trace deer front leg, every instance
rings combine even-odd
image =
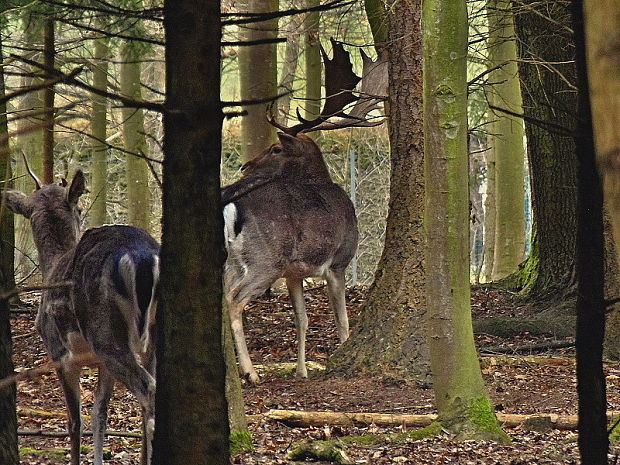
[[[297,334],[297,365],[296,374],[298,377],[307,378],[307,372],[305,356],[306,335],[308,327],[308,320],[303,292],[303,280],[296,278],[287,278],[286,282],[289,294],[294,310],[295,318],[294,318]]]
[[[80,378],[81,368],[69,365],[63,366],[56,371],[63,390],[67,406],[68,422],[68,429],[70,440],[70,449],[71,465],[80,465],[81,429],[80,394]]]
[[[349,328],[348,317],[346,309],[345,284],[345,279],[344,270],[328,270],[325,275],[327,286],[329,305],[335,316],[339,339],[341,343],[345,342],[349,336]]]
[[[108,405],[113,392],[114,381],[107,369],[100,365],[99,370],[98,382],[95,394],[95,402],[93,408],[92,426],[93,430],[94,465],[103,465],[103,447],[108,416]]]
[[[232,331],[239,363],[242,375],[247,378],[250,383],[257,384],[260,380],[260,379],[252,364],[247,347],[244,334],[242,318],[242,313],[245,306],[245,301],[238,302],[234,301],[228,301],[228,307],[230,318]]]

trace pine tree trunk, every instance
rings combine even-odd
[[[495,153],[496,198],[495,241],[492,280],[498,280],[516,271],[524,257],[525,235],[524,206],[524,128],[521,118],[508,115],[498,110],[494,110],[492,117],[494,121],[491,125],[491,140]],[[514,38],[514,23],[509,0],[488,0],[489,48],[489,68],[499,67],[490,73],[489,78],[493,85],[489,95],[489,105],[521,114],[522,110],[521,97],[516,60],[516,46]]]
[[[139,155],[148,155],[148,149],[146,141],[144,123],[144,113],[142,109],[123,107],[122,111],[123,119],[123,136],[125,149],[131,152],[126,158],[127,172],[128,224],[150,231],[151,197],[148,184],[149,170],[146,160]],[[121,50],[121,67],[120,74],[121,94],[138,101],[142,99],[141,92],[141,66],[140,62],[141,58],[137,44],[125,41]]]
[[[567,3],[555,1],[541,2],[526,0],[515,18],[519,40],[519,72],[523,85],[522,91],[525,116],[531,119],[554,124],[567,129],[564,135],[555,128],[541,127],[540,123],[526,122],[525,126],[528,143],[528,154],[531,176],[533,220],[533,252],[524,268],[527,272],[522,285],[529,296],[534,299],[549,296],[565,296],[575,292],[577,184],[577,157],[574,140],[570,132],[574,126],[577,101],[575,89],[574,38],[566,26],[570,24],[570,12]]]
[[[240,46],[238,55],[241,99],[249,101],[275,97],[277,89],[277,49],[275,44],[260,44],[262,45]],[[269,146],[275,139],[275,130],[268,122],[266,117],[269,104],[257,104],[242,107],[247,113],[242,119],[242,139],[241,162],[245,163]],[[276,37],[278,24],[277,18],[269,21],[254,23],[240,27],[241,40],[250,41],[272,39]],[[243,0],[238,3],[239,10],[244,12],[259,13],[278,11],[278,0]]]
[[[107,198],[107,145],[105,141],[107,133],[107,97],[91,94],[93,113],[91,127],[93,138],[92,142],[91,181],[91,190],[92,202],[89,217],[90,227],[96,227],[105,224],[107,220],[106,208]],[[95,41],[95,52],[94,59],[95,67],[93,71],[93,86],[100,90],[106,91],[108,86],[108,59],[109,51],[108,38],[102,37]]]
[[[320,13],[317,11],[307,13],[304,22],[304,44],[305,66],[306,88],[304,105],[305,115],[305,119],[314,119],[320,114],[321,108],[322,66],[320,50],[320,38],[319,33]],[[320,0],[306,0],[306,7],[309,8],[319,6]]]
[[[0,390],[0,465],[15,465],[19,464],[18,451],[16,403],[16,388],[14,384],[7,388]],[[14,236],[13,227],[13,215],[4,207],[0,212],[0,294],[15,287],[13,271],[13,240]],[[15,372],[12,360],[12,343],[8,300],[0,298],[0,379],[10,376]],[[0,181],[5,182],[11,178],[11,171],[6,110],[6,103],[1,103],[0,108]],[[5,96],[4,68],[0,68],[0,98]],[[3,58],[2,47],[2,38],[0,35],[0,62]],[[10,187],[4,183],[3,187]]]
[[[465,1],[425,0],[423,7],[424,88],[424,169],[426,192],[424,219],[426,235],[426,252],[427,330],[434,389],[439,421],[460,439],[487,438],[503,441],[507,439],[495,417],[492,405],[484,385],[473,337],[470,300],[468,235],[469,211],[467,126],[467,94],[466,71],[467,43],[467,17]]]
[[[330,369],[337,372],[368,374],[393,374],[427,381],[429,376],[428,353],[423,325],[425,310],[423,228],[422,223],[424,199],[422,104],[422,52],[420,46],[420,0],[401,0],[395,4],[389,19],[389,94],[391,99],[390,154],[391,167],[390,194],[384,249],[359,322],[354,328],[348,341],[336,351],[329,361]]]
[[[54,98],[55,94],[54,87],[52,86],[44,89],[44,96],[43,100],[44,112],[43,141],[43,177],[42,181],[46,184],[50,184],[54,182]],[[44,39],[44,65],[48,68],[55,68],[55,34],[54,19],[49,18],[45,20]]]
[[[156,427],[153,459],[155,465],[222,465],[230,462],[228,412],[225,391],[225,363],[222,340],[222,272],[225,259],[220,184],[220,166],[222,115],[220,97],[220,1],[165,0],[164,5],[164,26],[166,34],[166,112],[164,116],[163,221],[161,260],[160,303],[157,314],[158,341],[157,353]]]

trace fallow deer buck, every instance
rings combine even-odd
[[[305,342],[308,323],[303,293],[303,278],[318,277],[326,280],[330,307],[335,316],[340,343],[348,339],[349,327],[345,303],[345,269],[355,254],[358,242],[357,222],[353,205],[344,190],[332,181],[319,147],[304,132],[358,126],[372,126],[382,123],[365,120],[365,115],[377,105],[376,97],[363,100],[350,92],[360,80],[354,73],[347,53],[341,45],[332,41],[334,58],[330,60],[322,50],[326,68],[327,99],[320,116],[314,120],[305,120],[298,115],[300,123],[292,127],[279,126],[271,117],[269,121],[283,132],[278,133],[279,143],[274,144],[244,166],[242,179],[222,190],[222,200],[224,205],[225,237],[228,257],[225,268],[225,287],[233,334],[241,371],[253,383],[260,381],[248,353],[243,330],[242,312],[248,302],[262,293],[281,277],[285,279],[294,310],[298,349],[296,375],[307,377],[305,362]],[[348,115],[343,112],[344,107],[353,102],[357,103]],[[333,116],[342,118],[335,123],[328,120]],[[366,57],[365,64],[376,64]]]
[[[122,382],[136,397],[143,410],[144,434],[142,463],[149,462],[154,425],[155,370],[154,329],[156,306],[155,294],[159,273],[159,245],[146,231],[127,226],[106,226],[87,230],[79,240],[79,221],[78,198],[86,191],[83,172],[77,171],[70,185],[42,185],[34,175],[37,188],[30,196],[15,190],[3,191],[4,204],[13,212],[24,216],[30,220],[45,285],[69,282],[69,286],[49,288],[43,291],[35,325],[51,358],[58,363],[57,371],[66,399],[71,450],[71,465],[78,465],[80,461],[81,426],[79,381],[82,365],[97,364],[99,371],[92,420],[95,465],[103,463],[103,444],[107,419],[107,409],[115,380]]]

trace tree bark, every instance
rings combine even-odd
[[[486,282],[491,282],[494,258],[495,244],[495,219],[496,215],[495,188],[496,183],[495,166],[495,152],[493,147],[488,147],[485,154],[486,162],[486,172],[487,192],[484,207],[485,212],[484,219],[484,239],[483,243],[484,251],[483,269],[482,273]]]
[[[106,223],[107,219],[106,207],[107,199],[107,146],[105,141],[107,133],[107,98],[96,94],[92,94],[93,115],[91,125],[92,136],[91,189],[92,200],[89,221],[92,227],[100,226]],[[109,38],[101,37],[95,40],[94,68],[93,73],[93,86],[100,90],[106,91],[108,86],[108,70]]]
[[[19,461],[18,455],[16,401],[16,388],[14,384],[0,390],[0,465],[17,465]],[[15,287],[13,271],[13,240],[14,236],[13,225],[13,217],[4,206],[0,204],[0,294],[12,289]],[[0,299],[0,379],[10,376],[15,372],[12,360],[12,344],[10,323],[9,304],[8,299]],[[6,103],[1,103],[0,108],[0,179],[4,188],[12,186],[5,184],[11,177],[11,170],[6,109]],[[0,67],[0,98],[5,95],[4,69]],[[0,62],[3,58],[2,47],[2,37],[0,34]]]
[[[285,50],[284,58],[278,90],[278,94],[288,93],[279,99],[278,104],[279,111],[278,116],[280,122],[287,126],[287,121],[290,110],[290,103],[293,97],[294,83],[299,57],[300,31],[304,19],[302,15],[294,15],[289,18],[287,33],[287,40]]]
[[[492,109],[491,140],[495,154],[495,200],[496,204],[495,223],[495,241],[492,280],[498,280],[507,276],[517,270],[524,257],[525,233],[524,210],[524,129],[522,119]],[[488,96],[490,105],[521,114],[522,106],[516,59],[516,46],[514,38],[514,22],[509,0],[488,0],[487,6],[489,30],[489,69],[497,68],[490,73],[489,78],[493,85]]]
[[[220,200],[220,165],[222,112],[220,100],[220,1],[166,0],[164,4],[164,26],[166,34],[166,112],[164,116],[163,221],[161,260],[160,302],[157,315],[158,338],[157,359],[156,425],[153,463],[171,465],[222,465],[230,462],[228,412],[225,392],[225,364],[222,340],[222,273],[224,261],[223,222]]]
[[[579,447],[582,465],[600,465],[608,463],[609,440],[606,428],[606,391],[602,357],[605,323],[604,277],[603,197],[600,178],[597,172],[590,105],[583,19],[583,1],[572,0],[572,27],[575,39],[575,57],[578,90],[576,144],[578,160],[577,261],[578,290],[577,296],[576,361],[579,424]]]
[[[474,342],[471,315],[469,273],[469,215],[466,60],[467,54],[467,15],[465,1],[425,0],[423,6],[424,94],[424,167],[426,200],[424,214],[426,238],[426,254],[427,332],[434,389],[439,421],[459,439],[484,438],[505,442],[509,439],[500,427],[484,384]]]
[[[533,221],[533,242],[532,253],[525,266],[521,285],[526,295],[533,299],[566,296],[574,293],[575,285],[577,194],[577,157],[574,140],[569,133],[575,125],[577,101],[575,89],[576,79],[574,61],[574,39],[570,31],[570,10],[566,3],[553,0],[541,2],[526,0],[515,16],[519,42],[519,73],[521,78],[524,113],[530,120],[525,122],[531,178]],[[567,134],[543,125],[546,121],[566,128]]]
[[[350,339],[334,353],[329,362],[332,371],[350,374],[392,374],[427,381],[429,377],[428,351],[425,339],[423,319],[426,311],[424,283],[424,240],[422,223],[424,203],[422,100],[422,62],[419,0],[401,0],[395,4],[389,19],[389,87],[391,119],[390,131],[391,161],[390,195],[384,248],[358,324],[353,329]]]
[[[306,82],[304,108],[306,119],[314,119],[320,114],[321,108],[322,66],[320,50],[320,38],[319,34],[320,12],[314,11],[306,14],[304,21],[304,30],[305,74]],[[311,8],[320,5],[320,0],[306,0],[306,7]]]
[[[277,89],[277,50],[275,44],[260,44],[262,45],[240,46],[238,56],[241,100],[248,101],[269,98],[275,98]],[[268,122],[266,117],[269,104],[244,105],[243,110],[248,112],[242,119],[242,139],[241,162],[246,163],[275,141],[275,130]],[[240,26],[241,40],[249,41],[273,39],[277,36],[278,20],[276,19]],[[257,13],[273,12],[278,10],[278,0],[244,0],[239,2],[239,9],[244,12]]]
[[[137,108],[122,107],[123,123],[122,130],[125,148],[130,153],[126,155],[127,174],[128,224],[150,231],[151,205],[151,197],[148,184],[149,170],[146,160],[139,155],[148,155],[144,124],[144,110]],[[143,54],[141,50],[142,44],[134,43],[127,41],[121,47],[121,67],[120,76],[121,94],[137,101],[142,100],[141,81],[141,66],[140,61]]]

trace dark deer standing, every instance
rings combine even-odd
[[[3,192],[3,199],[9,209],[30,219],[45,285],[71,282],[69,286],[44,290],[35,323],[50,357],[59,364],[57,370],[67,403],[72,465],[78,465],[80,461],[81,426],[79,381],[82,366],[96,364],[100,367],[92,418],[94,450],[94,464],[101,465],[103,460],[103,444],[107,419],[107,409],[115,380],[122,382],[136,397],[143,410],[144,430],[142,463],[150,461],[150,450],[154,427],[155,366],[154,329],[156,306],[155,293],[159,272],[159,246],[151,236],[139,229],[127,226],[107,226],[88,230],[78,241],[79,225],[78,200],[85,190],[84,174],[78,170],[68,188],[61,185],[42,185],[36,178],[37,190],[29,196],[12,190]]]
[[[318,277],[326,280],[330,307],[335,315],[340,343],[348,339],[349,329],[345,303],[345,269],[356,252],[358,240],[357,222],[353,205],[343,189],[332,182],[319,147],[303,132],[357,126],[372,126],[380,123],[365,120],[365,115],[376,106],[377,99],[360,100],[350,92],[361,79],[354,74],[347,53],[340,44],[333,42],[334,58],[330,60],[323,50],[323,57],[326,64],[326,84],[328,97],[320,116],[311,121],[298,117],[300,123],[290,128],[277,124],[271,117],[270,122],[282,131],[278,135],[279,143],[274,144],[243,167],[243,178],[222,190],[225,225],[225,238],[228,255],[225,271],[226,295],[241,372],[254,384],[259,378],[250,359],[243,331],[242,312],[248,302],[262,293],[281,277],[285,279],[294,310],[298,345],[297,376],[307,377],[305,362],[305,341],[308,322],[303,293],[303,278]],[[344,107],[353,102],[357,103],[348,115],[343,112]],[[328,120],[334,116],[341,117],[340,121],[335,123]]]

